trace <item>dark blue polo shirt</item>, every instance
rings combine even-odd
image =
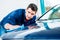
[[[18,9],[16,10],[15,10],[10,13],[5,17],[3,19],[1,22],[2,27],[3,26],[7,23],[11,24],[12,25],[20,25],[20,27],[23,23],[25,27],[26,26],[32,25],[32,26],[37,24],[35,22],[36,16],[35,16],[31,19],[27,21],[25,21],[25,9]]]

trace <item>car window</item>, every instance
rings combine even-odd
[[[50,19],[60,19],[60,7],[56,8],[58,9],[54,9],[49,18]]]
[[[44,15],[40,17],[40,20],[48,19],[46,20],[53,19],[60,19],[60,4],[59,6],[55,6],[50,9],[49,11],[44,14],[42,14]]]

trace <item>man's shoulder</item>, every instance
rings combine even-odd
[[[36,16],[34,16],[33,18],[35,21],[36,17]]]
[[[19,14],[25,13],[25,9],[17,9],[13,12],[15,12]]]
[[[35,16],[29,21],[35,21],[36,20],[36,16]]]

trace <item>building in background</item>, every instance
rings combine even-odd
[[[46,9],[47,10],[48,10],[52,7],[58,4],[60,4],[60,0],[44,0],[45,4],[44,2]]]

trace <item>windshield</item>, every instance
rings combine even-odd
[[[60,4],[59,6],[55,6],[53,7],[48,11],[44,14],[43,13],[43,17],[42,15],[40,19],[42,20],[47,19],[60,19]]]

